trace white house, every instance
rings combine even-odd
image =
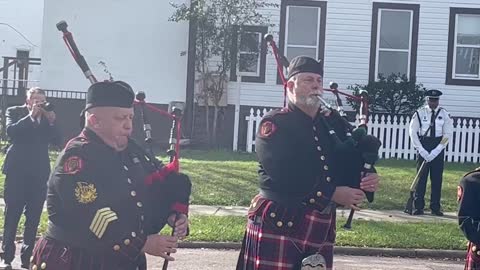
[[[323,60],[325,88],[331,80],[337,82],[342,90],[353,84],[366,84],[380,73],[388,74],[394,72],[404,73],[429,89],[436,88],[445,92],[440,103],[456,117],[480,118],[480,112],[477,108],[480,101],[480,75],[479,66],[480,44],[480,2],[476,0],[386,0],[382,1],[362,0],[269,0],[279,6],[259,11],[269,17],[271,26],[261,25],[249,26],[241,44],[236,48],[240,58],[240,65],[232,67],[223,114],[224,123],[222,135],[227,137],[225,145],[231,146],[234,136],[234,122],[238,123],[238,145],[240,149],[245,148],[247,123],[245,119],[251,108],[278,107],[283,106],[283,90],[278,78],[276,63],[272,54],[267,53],[263,34],[272,33],[281,51],[290,59],[298,54],[308,55]],[[186,102],[188,110],[192,111],[194,102],[194,55],[195,37],[192,25],[167,21],[174,10],[167,1],[146,0],[141,2],[122,0],[84,1],[62,0],[45,0],[42,48],[42,72],[41,83],[44,88],[85,91],[88,84],[68,52],[55,25],[59,20],[66,20],[81,50],[93,71],[100,79],[108,77],[99,62],[105,62],[114,78],[129,81],[136,90],[146,90],[148,101],[160,104],[167,104],[172,101]],[[258,60],[244,63],[245,58]],[[241,75],[241,83],[237,82],[237,75]],[[176,2],[191,2],[188,0],[175,0]]]
[[[57,89],[85,91],[89,84],[73,60],[62,39],[62,33],[57,30],[56,23],[64,19],[69,25],[68,31],[72,32],[80,51],[84,56],[98,80],[108,79],[108,74],[103,71],[104,67],[98,63],[103,61],[107,66],[114,79],[127,81],[137,90],[145,91],[150,102],[166,104],[172,101],[185,101],[187,69],[187,62],[188,58],[185,54],[188,49],[188,23],[175,23],[167,20],[173,14],[173,10],[168,1],[148,0],[141,1],[119,0],[104,0],[100,1],[88,0],[81,1],[67,0],[45,0],[42,47],[42,67],[41,86],[47,89]]]
[[[39,0],[0,0],[0,69],[4,64],[3,57],[27,56],[31,58],[41,58],[41,53],[42,23],[43,17],[43,1]],[[40,66],[29,66],[29,80],[38,81],[40,77]]]
[[[275,27],[261,30],[273,33],[280,49],[288,59],[301,54],[324,60],[324,81],[327,88],[330,81],[336,81],[342,89],[355,84],[367,84],[369,80],[375,80],[379,73],[388,74],[395,72],[406,74],[429,89],[436,88],[444,92],[441,103],[453,116],[472,117],[480,117],[478,106],[480,102],[480,77],[479,66],[480,44],[480,0],[427,0],[415,1],[398,0],[394,1],[350,0],[330,0],[326,1],[306,0],[279,0],[275,1],[281,8],[265,10]],[[247,71],[255,71],[241,83],[240,105],[249,106],[270,106],[277,107],[282,105],[282,88],[278,85],[276,66],[273,56],[269,54],[265,62],[261,62],[261,53],[257,66],[246,67]],[[228,93],[228,103],[234,104],[238,96],[238,85],[231,83]],[[255,82],[249,82],[252,78],[257,78]]]

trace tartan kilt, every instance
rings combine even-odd
[[[471,242],[469,242],[467,252],[465,263],[465,270],[480,270],[480,249],[476,248],[475,252],[472,247],[476,246]]]
[[[237,270],[287,270],[300,269],[302,260],[306,257],[318,253],[325,257],[327,269],[332,269],[333,265],[333,251],[336,233],[336,214],[335,207],[331,207],[331,211],[323,213],[313,208],[305,206],[297,210],[298,215],[294,217],[291,215],[282,215],[289,217],[293,222],[293,226],[278,226],[278,216],[280,211],[277,203],[266,199],[259,198],[258,194],[253,200],[253,205],[258,204],[255,209],[250,208],[244,238],[237,265]],[[276,215],[271,215],[274,210]]]
[[[33,251],[33,255],[31,259],[30,268],[31,270],[38,269],[73,270],[110,270],[114,269],[123,270],[146,270],[146,256],[143,254],[137,258],[136,262],[129,265],[124,264],[120,265],[117,261],[113,261],[106,257],[92,252],[86,249],[80,248],[72,248],[54,239],[42,237],[36,244]]]

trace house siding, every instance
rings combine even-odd
[[[474,0],[452,1],[442,0],[400,1],[374,1],[381,3],[414,4],[420,5],[416,73],[417,82],[422,84],[429,89],[440,89],[444,94],[440,105],[444,107],[454,116],[480,117],[478,106],[480,102],[480,87],[476,86],[445,85],[447,58],[450,7],[480,8],[480,1]],[[324,70],[324,87],[328,87],[330,80],[338,83],[342,90],[353,84],[368,84],[371,40],[372,8],[374,2],[366,0],[328,0],[327,7]],[[266,78],[265,83],[242,83],[241,90],[240,104],[246,106],[253,106],[278,107],[283,105],[283,86],[276,84],[277,76],[275,60],[269,48],[266,65]],[[280,21],[280,8],[272,8],[262,11],[265,14],[271,14],[270,21],[274,26],[269,29],[278,44],[278,37]],[[237,96],[237,82],[230,82],[228,92],[228,104],[234,104]],[[281,1],[272,1],[280,6]]]
[[[146,91],[147,102],[166,104],[172,101],[185,101],[186,93],[189,27],[188,22],[171,22],[167,19],[173,14],[174,8],[170,6],[169,1],[148,0],[144,1],[108,0],[99,1],[89,0],[80,1],[64,0],[45,0],[45,11],[43,32],[42,71],[41,83],[43,88],[77,90],[84,91],[88,88],[89,84],[75,63],[62,40],[62,35],[55,27],[57,22],[64,20],[69,24],[69,28],[78,44],[79,49],[86,59],[98,80],[103,80],[109,77],[105,72],[99,61],[105,62],[114,79],[128,81],[136,91]],[[177,0],[176,3],[187,2],[190,0]]]
[[[3,60],[1,57],[15,57],[17,50],[28,50],[30,58],[39,58],[41,51],[42,19],[43,21],[43,1],[37,0],[0,0],[0,65],[3,67]],[[40,66],[29,66],[29,80],[39,80],[40,76]],[[13,78],[13,70],[9,75]]]

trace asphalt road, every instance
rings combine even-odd
[[[373,257],[361,256],[335,256],[335,269],[338,270],[463,270],[463,262],[421,259],[399,258]],[[181,249],[175,255],[176,261],[169,263],[168,270],[222,270],[235,269],[237,257],[239,252],[235,250],[192,249]],[[164,259],[148,256],[149,270],[158,270],[162,269]],[[18,254],[13,265],[15,269],[20,269],[19,264],[20,264]],[[17,246],[17,253],[20,249],[20,246]]]
[[[420,259],[398,258],[351,256],[337,256],[335,259],[335,269],[338,270],[463,270],[463,262]],[[239,252],[235,250],[189,249],[178,250],[178,252],[175,257],[176,261],[169,263],[168,269],[173,270],[220,270],[235,269],[237,257]],[[149,256],[149,269],[158,270],[162,267],[163,261]]]

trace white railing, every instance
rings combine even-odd
[[[377,115],[369,117],[368,133],[378,137],[382,142],[382,146],[379,151],[380,157],[387,159],[391,158],[400,159],[407,159],[411,160],[415,159],[415,150],[411,144],[409,136],[409,127],[410,117],[406,116],[382,116]],[[451,140],[447,146],[446,151],[446,160],[452,162],[472,162],[476,163],[480,162],[480,121],[478,120],[456,118],[454,121],[454,132]],[[254,111],[253,107],[250,111],[250,115],[246,116],[247,124],[247,133],[246,148],[247,152],[253,152],[255,144],[255,135],[263,115],[267,112],[266,108],[262,110],[258,109]]]

